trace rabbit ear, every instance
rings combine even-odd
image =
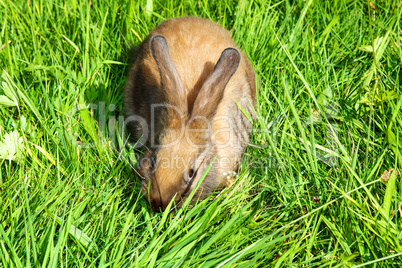
[[[203,116],[207,118],[211,118],[215,112],[218,105],[223,96],[224,90],[231,77],[237,70],[240,62],[241,57],[239,51],[234,48],[226,48],[222,53],[211,74],[204,83],[202,87],[195,100],[192,112],[192,116]]]
[[[161,81],[161,85],[165,92],[166,97],[170,105],[173,105],[186,115],[188,111],[186,92],[184,85],[176,68],[172,60],[169,50],[167,41],[165,37],[160,35],[156,35],[151,38],[150,43],[150,48],[153,58],[154,58],[159,70]]]

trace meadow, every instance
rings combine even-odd
[[[206,1],[142,0],[120,1],[0,0],[0,267],[400,267],[402,260],[402,184],[400,173],[402,165],[402,111],[402,2],[398,0],[280,0],[240,0]],[[236,42],[252,62],[258,77],[258,116],[254,123],[251,145],[247,148],[236,182],[229,188],[197,203],[159,213],[154,212],[142,196],[138,177],[129,164],[135,161],[133,149],[124,146],[123,132],[122,93],[128,69],[130,47],[140,44],[150,31],[165,19],[183,16],[199,16],[216,22],[229,30]]]

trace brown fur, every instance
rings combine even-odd
[[[245,55],[241,52],[225,29],[210,21],[201,18],[187,17],[165,21],[151,32],[139,49],[137,59],[130,70],[124,94],[124,106],[127,128],[130,135],[130,140],[133,144],[144,135],[139,145],[148,149],[139,161],[138,169],[143,178],[142,191],[154,210],[164,210],[173,197],[178,205],[185,200],[212,160],[217,158],[193,199],[204,198],[216,188],[226,187],[227,182],[224,173],[237,170],[245,146],[249,141],[249,131],[251,124],[238,107],[239,104],[253,117],[256,94],[255,75],[251,65]],[[169,104],[155,111],[155,124],[152,128],[151,104]],[[138,122],[129,120],[131,116],[142,117],[147,126],[141,126]],[[193,179],[189,178],[192,170],[196,173]]]

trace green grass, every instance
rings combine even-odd
[[[356,265],[372,267],[399,267],[402,259],[402,179],[395,172],[381,177],[383,172],[402,168],[402,82],[402,4],[400,0],[378,1],[338,1],[300,0],[266,1],[262,0],[212,1],[94,1],[91,5],[86,1],[20,1],[0,0],[0,148],[0,267],[189,267],[300,267],[347,267]],[[171,213],[154,213],[140,194],[138,179],[133,174],[127,160],[133,153],[125,149],[121,158],[115,149],[122,119],[122,90],[125,82],[130,44],[139,44],[151,29],[167,18],[192,15],[211,19],[229,29],[237,43],[253,63],[259,80],[258,119],[237,183],[219,195]]]

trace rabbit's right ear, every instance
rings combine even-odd
[[[150,49],[153,57],[158,67],[160,75],[161,81],[161,85],[164,91],[165,91],[165,95],[168,100],[169,104],[174,106],[180,110],[184,114],[188,113],[187,99],[186,94],[186,90],[178,72],[172,60],[169,50],[167,41],[165,37],[161,35],[156,35],[151,38],[150,43]]]
[[[202,87],[195,100],[192,112],[192,116],[202,116],[207,118],[211,118],[214,114],[220,101],[221,100],[226,86],[232,76],[237,70],[241,60],[241,56],[238,50],[234,48],[226,48],[222,53],[211,74],[204,83]]]

